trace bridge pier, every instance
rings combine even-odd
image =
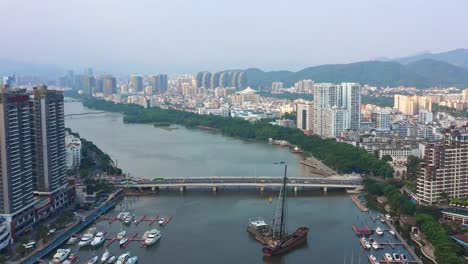
[[[151,191],[154,192],[159,192],[159,187],[154,186],[156,187],[151,187]]]
[[[218,190],[218,187],[217,186],[213,186],[212,189],[212,190],[215,194]]]
[[[260,186],[260,192],[263,193],[264,191],[264,186]]]
[[[179,189],[180,192],[185,192],[186,191],[186,187],[184,186],[180,186]]]
[[[295,185],[293,189],[295,194],[297,194],[298,190],[298,187],[296,186]]]
[[[324,187],[322,188],[324,193],[327,193],[327,187]]]

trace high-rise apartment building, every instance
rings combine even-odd
[[[468,89],[464,89],[462,92],[462,98],[463,102],[468,103]]]
[[[95,76],[86,75],[82,75],[81,78],[81,89],[82,89],[84,94],[88,95],[92,95],[94,92],[96,81],[94,77]]]
[[[167,91],[168,83],[167,75],[163,74],[158,74],[160,75],[153,75],[149,76],[149,85],[151,86],[153,94],[159,93],[163,93]]]
[[[313,89],[314,81],[312,80],[303,80],[298,82],[297,81],[294,86],[297,92],[302,93],[311,93]]]
[[[432,101],[431,97],[427,96],[415,96],[399,95],[395,95],[394,98],[394,108],[404,114],[409,115],[416,115],[422,110],[432,111]]]
[[[377,130],[390,130],[391,120],[391,116],[390,112],[386,111],[378,111],[371,113],[371,120],[373,128]]]
[[[341,95],[343,99],[342,100],[341,105],[339,101],[337,106],[348,110],[349,120],[349,129],[356,131],[360,129],[361,117],[361,88],[360,84],[356,83],[341,83],[342,88]]]
[[[31,122],[31,107],[29,99],[29,95],[26,90],[10,90],[8,86],[0,85],[0,193],[0,216],[4,217],[8,223],[12,223],[12,235],[26,228],[32,224],[34,220],[34,216],[32,210],[34,204],[33,193],[33,144],[33,140]]]
[[[448,129],[442,132],[444,138],[441,142],[425,144],[424,160],[420,165],[417,180],[417,195],[421,203],[428,204],[433,204],[441,201],[447,198],[468,198],[468,131],[464,128],[462,129]]]
[[[278,91],[283,88],[283,82],[272,82],[271,90],[274,92]]]
[[[136,75],[132,75],[130,78],[130,85],[129,83],[130,89],[133,89],[133,92],[139,92],[143,90],[143,80],[142,76]]]
[[[348,123],[347,127],[352,130],[360,130],[361,112],[360,108],[361,104],[361,86],[356,83],[344,83],[340,84],[324,83],[316,83],[313,88],[314,100],[314,133],[323,136],[325,135],[325,128],[326,122],[325,111],[331,108],[335,108],[347,111],[348,118],[346,119]]]
[[[341,133],[349,129],[349,123],[350,125],[349,119],[350,115],[348,110],[340,108],[326,108],[324,112],[325,123],[323,124],[322,133],[323,137],[331,138],[335,138],[341,135]]]
[[[116,78],[108,75],[103,78],[103,92],[104,96],[109,96],[116,93],[117,91],[117,87]]]
[[[48,90],[45,85],[40,85],[33,89],[32,111],[33,129],[33,134],[34,138],[33,145],[33,179],[35,191],[41,194],[53,195],[59,191],[63,191],[67,188],[66,169],[65,140],[64,107],[63,92],[54,90]]]
[[[313,117],[314,119],[314,111],[313,102],[309,101],[300,101],[296,103],[297,117],[297,128],[304,132],[307,136],[313,134],[314,130],[313,126],[314,126]]]

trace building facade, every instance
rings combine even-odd
[[[81,149],[82,145],[80,139],[72,135],[67,133],[65,137],[66,159],[66,166],[67,170],[72,170],[79,167],[81,163]]]
[[[34,215],[32,209],[34,204],[33,191],[33,154],[32,143],[34,139],[31,132],[31,108],[29,100],[29,95],[26,90],[10,90],[8,86],[0,85],[0,128],[0,216],[4,218],[10,225],[12,237],[16,232],[20,232],[34,223]]]
[[[296,106],[297,116],[296,114],[297,121],[296,119],[297,128],[304,132],[304,134],[309,135],[313,134],[314,132],[314,111],[313,102],[309,101],[301,101],[297,102]]]
[[[468,197],[468,131],[465,129],[448,129],[443,132],[443,140],[439,143],[434,143],[426,144],[424,150],[424,161],[420,165],[417,180],[417,194],[420,201],[425,204],[432,204],[440,202],[447,198],[464,198]]]

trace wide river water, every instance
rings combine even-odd
[[[319,190],[291,196],[287,201],[287,224],[289,232],[302,225],[310,228],[307,245],[283,256],[266,259],[262,257],[261,245],[252,239],[246,231],[249,218],[261,216],[270,222],[275,212],[276,202],[268,203],[269,196],[277,197],[277,193],[265,193],[243,190],[227,190],[215,194],[208,191],[190,190],[184,193],[174,192],[162,192],[158,195],[142,197],[128,197],[107,215],[113,216],[123,209],[130,211],[138,217],[174,216],[167,226],[157,227],[157,223],[150,227],[148,221],[124,227],[130,236],[137,232],[139,237],[147,230],[156,227],[161,229],[163,238],[149,249],[140,248],[139,242],[133,242],[125,249],[120,249],[116,241],[109,248],[112,254],[119,255],[127,251],[139,257],[139,263],[169,263],[173,264],[196,263],[250,264],[261,263],[338,263],[369,263],[367,257],[371,252],[363,250],[350,225],[385,226],[379,222],[375,223],[370,218],[375,212],[361,213],[344,192],[330,192],[324,195]],[[289,165],[289,176],[302,175],[302,170],[296,168],[301,156],[292,154],[285,148],[254,142],[248,142],[198,130],[181,128],[170,131],[144,124],[123,124],[121,114],[106,113],[95,115],[66,117],[66,126],[93,142],[112,157],[124,171],[140,177],[215,176],[280,176],[283,168],[273,165],[273,161],[286,161]],[[102,255],[104,247],[98,249],[86,248],[78,249],[75,245],[71,251],[78,252],[78,263],[84,263],[94,255]],[[107,236],[114,236],[123,226],[118,222],[99,221],[95,226],[98,230],[107,232]],[[81,103],[66,103],[66,114],[94,111],[83,107]],[[388,247],[373,253],[381,259],[384,252],[405,252],[398,246],[393,249]],[[394,241],[394,237],[386,233],[379,241]]]

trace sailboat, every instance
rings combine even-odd
[[[309,231],[309,227],[300,227],[293,233],[288,235],[286,231],[285,218],[285,207],[286,197],[287,169],[287,165],[285,164],[284,175],[282,182],[282,186],[280,190],[279,201],[276,216],[273,222],[273,237],[267,241],[266,245],[262,248],[263,256],[268,257],[281,254],[290,251],[296,247],[307,242],[307,236]]]

